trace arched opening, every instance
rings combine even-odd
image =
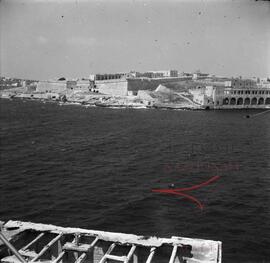
[[[228,105],[229,103],[229,99],[228,98],[224,98],[223,101],[223,105]]]
[[[244,103],[244,105],[249,105],[250,103],[250,98],[245,98]]]
[[[268,97],[267,99],[266,97],[265,104],[269,105],[270,103],[270,98]]]
[[[252,98],[251,105],[256,105],[257,103],[257,98],[253,97],[255,98]]]
[[[231,98],[230,103],[230,105],[235,105],[236,103],[236,99],[235,98]]]
[[[264,104],[264,98],[259,98],[258,103],[258,105],[260,105]]]
[[[238,98],[237,101],[237,105],[242,105],[243,103],[243,98]]]

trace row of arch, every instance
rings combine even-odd
[[[235,99],[237,98],[231,97],[233,98],[224,98],[223,101],[223,105],[270,105],[270,99],[269,97],[265,99],[261,97],[259,98],[254,97],[254,98],[251,99],[248,97],[244,99],[242,97]]]

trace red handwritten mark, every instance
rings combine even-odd
[[[198,199],[193,196],[187,194],[182,192],[184,192],[194,190],[195,190],[204,186],[206,186],[213,182],[217,180],[221,176],[214,176],[207,181],[206,181],[200,184],[185,188],[166,189],[152,189],[152,192],[156,192],[168,194],[177,195],[185,197],[185,198],[190,200],[196,204],[199,209],[203,210],[203,205]]]

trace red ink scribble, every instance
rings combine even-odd
[[[204,186],[206,186],[213,182],[217,180],[221,176],[214,176],[207,181],[206,181],[200,184],[185,188],[164,189],[152,189],[152,192],[156,192],[168,194],[177,195],[185,197],[185,198],[190,200],[196,204],[199,209],[203,210],[203,204],[196,198],[195,197],[188,194],[182,192],[188,191],[195,190]]]

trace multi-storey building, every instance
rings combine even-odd
[[[190,90],[190,92],[193,96],[193,100],[197,103],[207,108],[221,109],[242,108],[270,108],[270,88],[259,86],[256,85],[256,82],[249,80],[245,80],[237,79],[239,80],[234,80],[230,83],[225,81],[223,86],[199,86],[194,89]]]

